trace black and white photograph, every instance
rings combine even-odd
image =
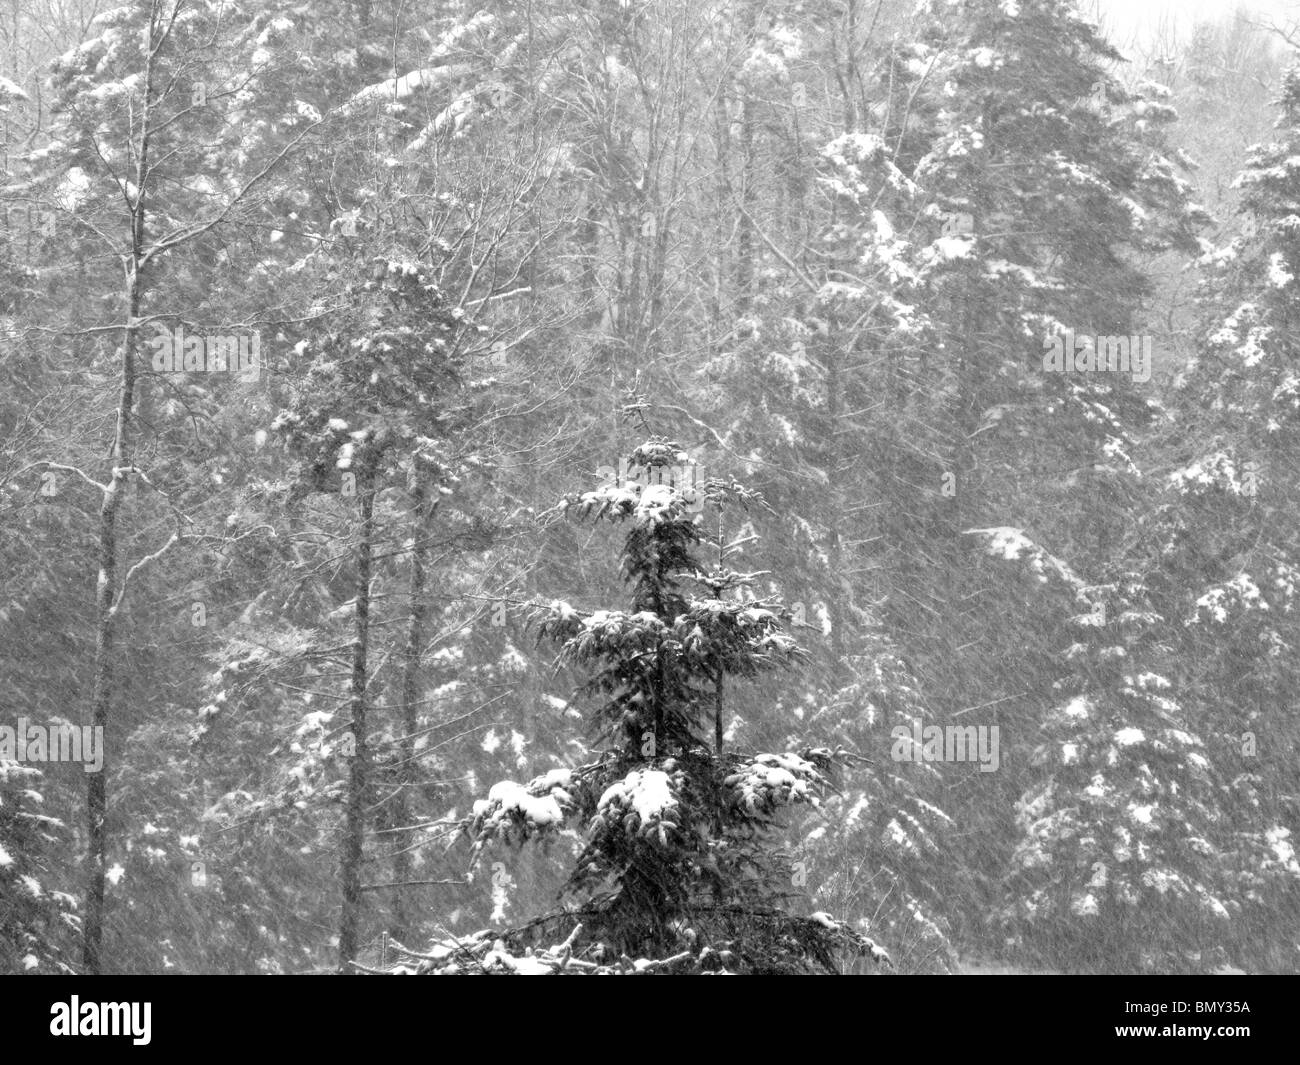
[[[0,0],[0,974],[105,979],[41,982],[36,1033],[146,1045],[170,976],[601,975],[1104,976],[1125,989],[1093,1026],[1111,1041],[1251,1042],[1251,982],[1218,979],[1300,973],[1300,1],[1264,0]],[[1004,985],[929,982],[893,994],[1003,994]]]

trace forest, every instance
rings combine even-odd
[[[1233,9],[1120,31],[1108,1],[1000,0],[127,0],[0,0],[0,974],[1185,974],[1300,973],[1300,320],[1287,311],[1300,279],[1300,20]]]

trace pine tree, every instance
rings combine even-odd
[[[340,937],[340,963],[345,969],[358,953],[361,870],[372,785],[370,744],[371,610],[375,546],[379,531],[376,503],[388,476],[397,475],[402,486],[416,489],[416,507],[423,522],[430,493],[450,494],[456,463],[448,453],[446,439],[462,406],[450,398],[461,380],[463,313],[433,280],[428,270],[417,264],[380,258],[371,264],[371,277],[349,286],[343,322],[330,322],[319,335],[305,337],[300,349],[310,360],[305,382],[272,426],[301,461],[289,503],[312,493],[337,489],[341,497],[357,504],[354,611],[349,705],[351,745],[341,863],[343,904]]]
[[[1300,248],[1293,222],[1300,199],[1300,169],[1294,164],[1300,143],[1300,68],[1292,68],[1282,81],[1276,139],[1253,147],[1234,185],[1243,191],[1237,234],[1222,247],[1204,246],[1201,300],[1205,314],[1197,350],[1177,382],[1178,419],[1169,436],[1178,464],[1165,480],[1165,494],[1150,524],[1152,540],[1160,545],[1159,570],[1150,577],[1162,593],[1164,610],[1179,621],[1178,642],[1201,728],[1214,752],[1225,818],[1219,846],[1231,887],[1236,963],[1253,968],[1293,971],[1300,953],[1298,937],[1279,933],[1278,913],[1293,913],[1300,870],[1293,839],[1300,828],[1300,794],[1293,771],[1300,752],[1300,731],[1289,708],[1299,681],[1293,651],[1300,639],[1295,600],[1300,558],[1296,451],[1300,438],[1300,348],[1296,346],[1294,299],[1300,274]]]
[[[954,972],[957,963],[956,930],[960,913],[950,904],[954,895],[970,890],[969,880],[957,864],[951,843],[957,825],[943,808],[945,778],[956,777],[958,767],[940,766],[917,757],[895,762],[893,744],[886,741],[899,728],[909,734],[936,721],[907,662],[884,633],[875,633],[848,662],[854,679],[836,691],[810,693],[800,713],[799,727],[829,738],[848,752],[870,752],[872,756],[846,774],[840,789],[827,799],[818,815],[803,817],[797,853],[806,858],[809,886],[846,918],[870,919],[879,936],[889,943],[899,972]]]
[[[40,769],[0,756],[0,973],[72,973],[73,937],[79,932],[80,922],[73,897],[49,884],[55,854],[65,827],[59,819],[43,812],[44,797],[37,789],[42,777]]]
[[[1010,900],[999,915],[1018,946],[1056,969],[1099,972],[1204,971],[1222,962],[1230,911],[1225,904],[1215,848],[1223,822],[1206,746],[1167,675],[1168,622],[1152,608],[1149,592],[1139,573],[1120,570],[1108,584],[1088,585],[1063,563],[1013,529],[978,530],[990,553],[1022,566],[1040,582],[1085,608],[1059,628],[1070,641],[1062,650],[1063,675],[1053,684],[1054,700],[1040,723],[1043,737],[1031,756],[1036,775],[1016,805],[1017,842],[1008,879]]]
[[[566,909],[505,936],[489,951],[490,933],[424,955],[426,968],[453,971],[468,963],[506,971],[544,971],[560,957],[584,972],[619,959],[638,972],[664,968],[769,973],[832,970],[844,949],[888,957],[874,942],[821,912],[804,917],[787,912],[793,896],[789,866],[773,844],[783,808],[820,802],[830,785],[836,755],[824,747],[777,754],[724,751],[717,725],[717,681],[726,677],[751,699],[755,689],[735,683],[799,661],[802,651],[780,625],[781,607],[765,600],[741,601],[725,596],[748,583],[746,575],[704,566],[696,554],[701,538],[695,491],[716,506],[752,506],[758,498],[733,480],[689,488],[669,472],[687,461],[676,443],[656,438],[633,451],[628,466],[641,481],[608,484],[565,503],[582,515],[631,524],[622,553],[623,576],[632,591],[629,610],[580,611],[562,601],[539,610],[539,636],[560,645],[559,661],[591,670],[581,693],[596,700],[590,720],[597,737],[609,744],[596,760],[577,768],[558,768],[523,785],[507,780],[494,785],[465,824],[477,854],[490,843],[553,838],[572,820],[586,832],[582,852],[565,885]],[[519,959],[512,952],[558,935],[564,940],[538,957]]]

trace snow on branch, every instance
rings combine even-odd
[[[522,786],[514,781],[500,781],[491,788],[487,798],[474,802],[468,831],[475,839],[474,847],[475,853],[491,840],[522,840],[558,828],[576,808],[572,770],[558,767]]]
[[[609,786],[600,797],[592,827],[597,829],[621,826],[626,835],[657,839],[665,846],[668,841],[668,832],[677,828],[677,822],[671,819],[678,815],[677,789],[682,785],[681,773],[672,774],[660,769],[635,769]]]
[[[367,86],[356,93],[338,110],[342,116],[352,114],[375,102],[395,102],[407,99],[418,92],[442,89],[459,79],[467,77],[475,71],[471,63],[444,63],[439,65],[422,68]]]
[[[742,761],[737,770],[725,778],[724,786],[729,789],[735,802],[751,813],[771,815],[780,807],[799,803],[820,804],[820,793],[829,783],[817,764],[793,753],[772,754],[764,753]],[[806,752],[815,756],[822,752]]]
[[[1055,577],[1073,588],[1077,596],[1085,588],[1085,584],[1066,563],[1051,554],[1025,536],[1022,530],[1009,527],[992,527],[965,530],[963,534],[984,537],[987,554],[1004,560],[1024,563],[1040,583],[1047,583],[1051,577]]]

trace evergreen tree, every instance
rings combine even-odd
[[[1300,200],[1300,171],[1294,164],[1300,141],[1300,69],[1292,68],[1282,81],[1276,139],[1253,147],[1235,184],[1242,189],[1241,233],[1219,249],[1206,243],[1201,298],[1205,319],[1195,354],[1182,372],[1176,393],[1179,416],[1168,437],[1176,461],[1150,528],[1161,550],[1156,580],[1168,613],[1179,620],[1178,639],[1186,680],[1217,766],[1225,821],[1219,846],[1229,882],[1237,964],[1291,972],[1300,958],[1300,941],[1279,932],[1278,912],[1292,912],[1300,873],[1293,840],[1300,829],[1300,794],[1293,769],[1300,754],[1300,732],[1289,709],[1299,678],[1291,651],[1300,640],[1295,603],[1300,544],[1296,531],[1300,388],[1300,350],[1296,345],[1293,301],[1300,272],[1300,246],[1293,223]]]
[[[757,498],[737,483],[713,480],[692,490],[669,473],[688,459],[674,442],[655,439],[634,450],[628,464],[645,482],[609,483],[572,501],[580,513],[633,525],[624,542],[622,569],[632,594],[629,610],[580,611],[561,601],[541,611],[540,636],[560,644],[559,660],[593,670],[581,691],[599,700],[591,712],[592,728],[610,747],[585,766],[556,769],[522,786],[509,780],[494,785],[466,825],[478,851],[491,842],[553,837],[572,819],[585,832],[585,845],[564,889],[572,905],[509,936],[480,963],[517,972],[519,963],[507,950],[559,933],[568,952],[588,967],[623,957],[640,970],[661,966],[751,972],[834,971],[838,954],[845,948],[887,957],[871,940],[820,912],[803,918],[786,912],[791,897],[789,868],[772,843],[782,808],[821,802],[836,757],[825,747],[780,754],[724,751],[717,723],[716,685],[720,678],[752,680],[767,670],[797,663],[801,649],[781,628],[778,609],[764,600],[741,602],[726,596],[749,581],[743,574],[705,567],[695,553],[702,536],[691,492],[703,492],[710,504],[749,506]],[[456,967],[468,952],[487,952],[487,937],[443,949],[434,968]]]
[[[1055,685],[1056,700],[1041,722],[1044,737],[1031,758],[1039,776],[1015,806],[1020,838],[1012,859],[1011,902],[1001,915],[1032,956],[1066,972],[1150,972],[1207,971],[1226,960],[1220,950],[1230,913],[1223,900],[1216,849],[1223,823],[1204,741],[1195,732],[1165,673],[1161,635],[1166,623],[1152,609],[1140,576],[1126,571],[1105,585],[1085,586],[1063,566],[1058,571],[1087,609],[1068,620],[1075,637],[1062,654],[1067,671]],[[1001,530],[988,545],[1008,559],[1042,559],[1042,552],[1011,530]]]
[[[62,844],[63,822],[43,812],[44,797],[36,788],[42,777],[40,769],[0,756],[0,972],[8,974],[27,973],[73,973],[74,938],[81,928],[74,897],[50,884],[54,856]]]

